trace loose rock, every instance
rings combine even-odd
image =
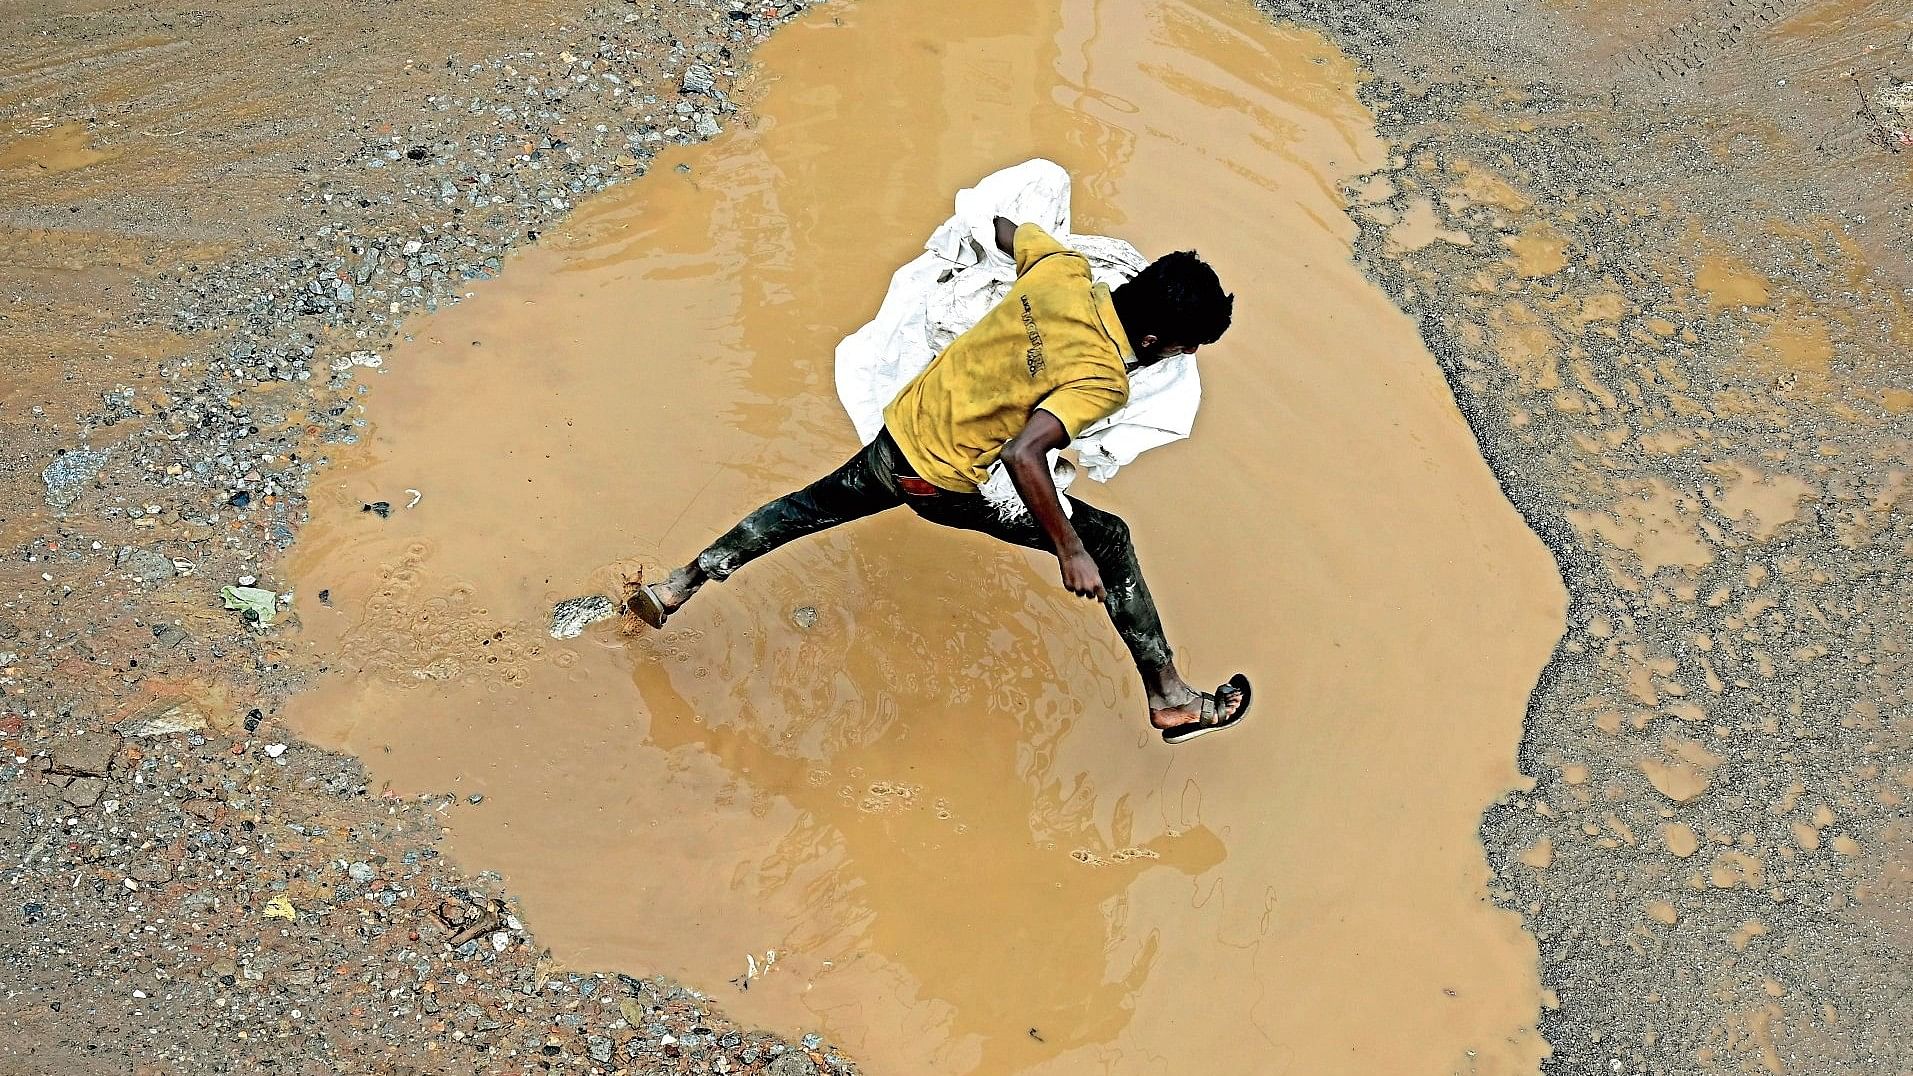
[[[70,506],[78,497],[82,489],[98,475],[108,459],[108,452],[84,446],[68,450],[57,457],[41,472],[45,488],[45,501],[49,507],[60,509]]]
[[[93,777],[78,777],[73,779],[62,789],[62,797],[66,802],[79,807],[90,807],[98,803],[108,785],[104,779]]]
[[[118,733],[84,732],[69,737],[54,748],[51,760],[51,773],[81,777],[105,777],[109,772],[122,741]]]
[[[617,616],[617,607],[610,598],[602,595],[590,595],[561,601],[554,606],[549,633],[555,639],[577,638],[589,625]]]

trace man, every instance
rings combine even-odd
[[[637,586],[626,604],[631,613],[659,628],[707,582],[726,579],[745,564],[794,539],[903,504],[933,523],[982,533],[1057,555],[1064,587],[1077,595],[1102,601],[1143,678],[1152,723],[1172,745],[1233,726],[1248,714],[1251,684],[1240,673],[1212,693],[1197,692],[1179,676],[1123,520],[1072,498],[1073,516],[1066,514],[1051,475],[1047,456],[1128,401],[1128,371],[1213,343],[1229,327],[1234,299],[1193,251],[1174,253],[1155,262],[1113,292],[1092,280],[1088,261],[1037,227],[996,217],[995,243],[1015,260],[1018,277],[1006,298],[955,340],[884,411],[885,429],[838,470],[805,488],[762,506],[661,583]],[[978,492],[992,464],[1001,460],[1027,512],[1007,518]]]

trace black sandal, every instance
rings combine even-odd
[[[1162,739],[1169,744],[1179,744],[1210,733],[1230,728],[1239,723],[1247,716],[1250,706],[1252,690],[1246,675],[1238,673],[1211,694],[1203,694],[1200,714],[1196,720],[1161,730]],[[1232,713],[1227,711],[1228,703],[1240,699]]]
[[[626,600],[625,607],[627,611],[649,626],[662,629],[669,613],[655,593],[650,585],[637,583],[632,585],[632,592]]]

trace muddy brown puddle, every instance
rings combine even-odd
[[[763,48],[753,126],[658,160],[650,179],[596,200],[461,306],[418,321],[370,382],[368,436],[326,474],[291,572],[307,653],[334,671],[293,705],[293,724],[318,741],[357,752],[394,793],[483,793],[453,813],[452,853],[505,874],[542,941],[565,966],[678,975],[748,1022],[829,1035],[876,1073],[1521,1073],[1538,1068],[1536,951],[1514,915],[1491,905],[1477,827],[1483,807],[1511,786],[1524,702],[1562,626],[1563,594],[1549,556],[1503,498],[1412,325],[1351,265],[1339,183],[1382,162],[1350,63],[1321,39],[1224,0],[937,5],[870,0],[821,8]],[[1073,172],[1077,230],[1121,235],[1151,253],[1195,246],[1238,294],[1236,329],[1202,357],[1207,400],[1194,439],[1160,450],[1084,496],[1128,517],[1184,670],[1206,685],[1245,669],[1259,681],[1255,716],[1242,730],[1169,749],[1153,734],[1126,656],[1101,613],[1060,590],[1054,561],[891,513],[793,545],[707,592],[663,634],[627,637],[610,624],[563,643],[543,634],[553,601],[614,586],[620,566],[678,564],[750,508],[831,468],[856,447],[832,389],[832,347],[873,313],[891,272],[917,252],[958,189],[997,168],[1041,154]]]

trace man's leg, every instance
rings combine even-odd
[[[1200,711],[1201,695],[1180,678],[1154,602],[1140,568],[1127,523],[1118,516],[1071,498],[1073,526],[1096,564],[1105,589],[1104,607],[1143,679],[1153,723],[1166,729],[1195,719]],[[981,496],[950,495],[907,501],[921,517],[942,525],[984,533],[1012,543],[1053,553],[1047,536],[1028,514],[1007,521]]]
[[[906,470],[898,450],[886,431],[833,472],[801,490],[776,499],[752,512],[688,563],[652,589],[668,613],[682,606],[707,581],[726,579],[744,565],[797,538],[895,507],[903,498],[896,485],[897,472]]]

